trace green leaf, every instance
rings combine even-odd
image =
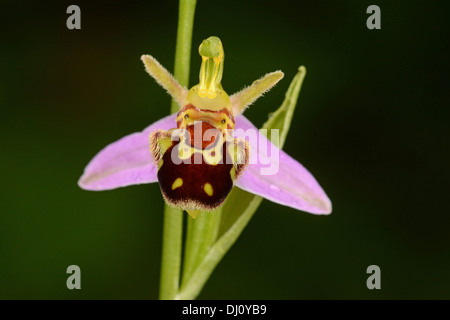
[[[218,239],[209,250],[206,255],[198,265],[188,281],[184,283],[175,299],[195,299],[219,262],[235,242],[253,216],[262,201],[262,198],[237,188],[233,188],[222,209],[222,218],[219,232]],[[279,129],[280,131],[280,147],[282,147],[286,138],[292,119],[303,80],[307,70],[302,66],[292,81],[286,94],[283,102],[279,109],[273,113],[269,120],[264,124],[263,129]]]
[[[270,129],[280,129],[279,141],[279,146],[277,143],[278,141],[272,141],[277,147],[282,148],[286,139],[287,134],[289,130],[293,115],[300,91],[304,78],[306,74],[306,69],[304,66],[300,66],[296,75],[292,81],[285,95],[285,99],[279,109],[272,114],[262,127],[264,129],[268,129],[268,137],[270,140]]]

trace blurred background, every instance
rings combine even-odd
[[[283,81],[245,112],[258,127],[280,104],[299,65],[305,65],[308,71],[284,149],[312,172],[334,203],[331,216],[316,216],[264,201],[243,234],[216,269],[199,297],[203,299],[450,299],[450,222],[448,198],[449,164],[449,119],[448,78],[443,76],[447,67],[448,15],[439,1],[406,1],[214,1],[198,0],[194,30],[190,84],[197,83],[200,58],[197,53],[198,44],[212,34],[221,37],[226,55],[223,85],[230,95],[266,73],[280,69],[286,73]],[[140,130],[169,113],[170,98],[145,72],[139,56],[150,53],[173,72],[178,9],[178,1],[56,1],[50,2],[2,1],[0,12],[0,153],[0,299],[157,299],[159,282],[163,201],[157,184],[136,186],[103,192],[86,192],[76,186],[86,164],[101,148],[125,135]],[[66,8],[73,3],[81,7],[81,30],[66,29]],[[81,268],[81,290],[66,289],[66,268],[73,263]],[[366,8],[373,3],[381,7],[381,30],[368,30]],[[378,265],[381,269],[381,290],[367,290],[367,266]]]

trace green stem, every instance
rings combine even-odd
[[[188,222],[183,270],[182,287],[186,284],[197,267],[210,249],[217,238],[221,219],[221,208],[220,208],[212,212],[201,212],[196,219],[188,218]]]
[[[174,76],[182,86],[187,87],[189,82],[190,65],[192,34],[195,10],[196,4],[196,0],[180,0],[177,36],[175,60]],[[172,101],[171,108],[171,113],[178,111],[179,105],[174,101]]]
[[[160,288],[160,293],[159,298],[162,300],[170,300],[174,298],[178,292],[179,287],[182,245],[182,235],[183,213],[181,210],[165,205],[164,213],[163,241],[161,271]]]
[[[159,298],[166,300],[174,298],[178,292],[180,283],[181,258],[182,250],[182,233],[183,215],[181,210],[169,207],[165,204],[164,213],[164,219],[161,268],[160,289]],[[190,66],[190,57],[194,16],[196,4],[196,0],[180,0],[175,61],[174,77],[178,80],[180,84],[186,87],[188,86]],[[170,112],[173,113],[178,110],[178,104],[174,101],[172,101]]]

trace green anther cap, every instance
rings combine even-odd
[[[211,99],[215,98],[219,89],[221,89],[221,81],[223,72],[224,56],[224,52],[222,44],[219,38],[214,36],[212,36],[202,42],[199,48],[199,53],[202,57],[202,63],[200,71],[199,96],[202,97],[207,97]]]
[[[218,57],[224,54],[223,47],[221,42],[219,38],[214,36],[212,36],[207,39],[204,40],[199,47],[199,54],[208,58],[213,58]]]

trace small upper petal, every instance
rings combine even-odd
[[[274,146],[264,135],[260,134],[257,128],[247,119],[243,116],[236,117],[236,137],[242,136],[242,131],[253,130],[257,139],[248,139],[250,147],[250,163],[240,178],[236,181],[236,185],[240,188],[247,191],[261,196],[274,202],[300,210],[316,214],[327,214],[331,213],[332,207],[329,199],[321,187],[311,173],[298,162],[283,151]]]
[[[141,132],[130,134],[110,144],[100,151],[90,162],[86,167],[83,174],[78,183],[81,188],[94,191],[107,190],[131,185],[156,182],[157,180],[157,168],[153,160],[150,152],[149,137],[150,133],[159,129],[167,130],[176,127],[176,114],[172,114],[152,124]]]

